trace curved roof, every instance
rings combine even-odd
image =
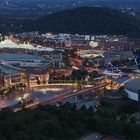
[[[5,48],[18,49],[18,48],[31,50],[44,51],[49,51],[47,52],[51,51],[55,51],[54,50],[53,48],[38,46],[36,47],[28,43],[29,44],[16,44],[15,42],[11,42],[13,41],[6,39],[8,40],[5,40],[1,42],[0,43],[0,48]]]
[[[125,84],[125,88],[130,91],[133,92],[138,93],[138,90],[140,90],[140,78],[135,78],[137,79],[133,79],[129,81]]]

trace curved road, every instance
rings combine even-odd
[[[81,90],[74,93],[71,91],[66,93],[53,98],[45,101],[33,103],[33,104],[26,105],[26,108],[33,109],[37,107],[41,104],[42,105],[52,104],[56,104],[56,103],[64,100],[68,98],[82,94],[85,94],[91,91],[104,87],[109,84],[111,83],[105,83],[94,87],[93,87]]]

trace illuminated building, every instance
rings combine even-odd
[[[127,92],[128,98],[133,100],[136,101],[140,101],[140,96],[139,92],[140,88],[140,78],[134,78],[136,79],[129,80],[125,85],[125,91]]]
[[[23,71],[20,69],[9,65],[1,64],[0,65],[0,88],[4,88],[9,87],[13,85],[15,85],[22,82],[23,84],[25,81],[24,71]]]
[[[25,44],[17,44],[11,40],[9,39],[7,39],[1,42],[0,43],[0,49],[6,49],[4,48],[13,49],[22,49],[36,51],[41,51],[39,52],[43,51],[47,51],[50,52],[54,50],[53,48],[38,46],[40,45],[34,46],[32,45],[28,43],[28,44],[23,43]]]
[[[41,82],[45,81],[47,84],[47,82],[49,79],[49,75],[53,69],[54,65],[54,61],[52,60],[47,60],[44,58],[38,55],[21,54],[0,54],[0,60],[1,62],[10,66],[15,66],[21,69],[22,70],[26,71],[25,72],[29,77],[29,82],[32,83],[36,83],[36,82],[38,78]]]

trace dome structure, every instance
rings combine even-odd
[[[136,79],[129,80],[129,81],[125,83],[125,91],[127,92],[128,96],[128,98],[133,100],[138,101],[140,100],[139,98],[140,98],[139,92],[140,88],[140,78],[134,78]]]

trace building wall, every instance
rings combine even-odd
[[[21,73],[14,73],[16,74],[8,75],[4,75],[3,78],[3,85],[6,89],[6,87],[11,87],[9,86],[15,85],[21,82],[24,82],[23,78],[23,74]]]
[[[138,93],[132,92],[128,90],[125,88],[126,93],[127,91],[128,97],[128,98],[134,100],[134,101],[138,101],[139,100]]]
[[[30,85],[30,87],[33,87],[33,86],[38,86],[37,82],[39,80],[41,83],[40,83],[41,86],[42,84],[44,85],[44,84],[47,84],[49,80],[49,74],[47,73],[47,74],[41,74],[41,75],[33,75],[33,76],[30,76],[30,79],[29,79],[29,85]],[[39,79],[37,80],[37,79]],[[45,83],[44,83],[45,82]]]

